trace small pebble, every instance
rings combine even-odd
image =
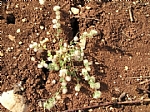
[[[125,66],[124,70],[127,71],[129,69],[128,66]]]
[[[22,22],[26,22],[27,20],[28,19],[24,18],[23,17]]]
[[[35,61],[35,57],[31,57],[31,61]]]
[[[44,28],[44,26],[40,26],[40,29],[43,30]]]
[[[18,30],[15,32],[20,33],[20,29],[16,29]]]
[[[52,83],[53,85],[56,84],[56,80],[52,80]]]
[[[71,7],[71,12],[74,14],[79,14],[79,9],[74,7]]]
[[[88,6],[84,7],[88,10],[90,10],[92,8]]]
[[[20,45],[23,43],[20,41],[19,44]]]

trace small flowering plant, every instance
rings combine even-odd
[[[92,30],[88,33],[89,32],[84,32],[80,37],[76,36],[74,38],[70,43],[71,44],[66,43],[64,40],[59,37],[60,35],[61,28],[60,19],[60,6],[54,6],[53,8],[54,12],[55,10],[56,18],[52,20],[53,26],[54,29],[58,29],[56,31],[56,36],[58,40],[59,38],[59,47],[57,50],[53,51],[49,49],[46,48],[46,44],[49,40],[46,38],[38,44],[34,42],[31,43],[29,47],[31,48],[36,52],[40,49],[42,48],[47,50],[47,60],[43,60],[43,58],[38,64],[38,68],[45,68],[51,71],[55,71],[58,72],[60,79],[61,86],[59,90],[54,94],[52,98],[48,99],[44,104],[44,108],[49,109],[50,109],[56,104],[59,99],[61,99],[61,94],[66,94],[68,91],[67,86],[68,82],[72,80],[73,77],[76,78],[76,82],[77,82],[74,89],[78,92],[82,89],[80,83],[81,83],[79,80],[79,75],[85,79],[88,83],[90,88],[94,89],[93,98],[98,98],[101,96],[101,92],[99,91],[100,87],[100,83],[98,82],[96,82],[96,80],[94,76],[90,76],[89,72],[91,71],[90,65],[92,65],[92,62],[90,62],[86,59],[84,59],[84,51],[86,43],[86,38],[91,37],[92,37],[97,34],[97,31],[96,30]],[[79,62],[77,61],[81,62],[82,60],[84,66],[81,70],[73,64],[75,63],[73,62]],[[46,63],[47,61],[52,63]],[[78,44],[80,46],[75,46]]]

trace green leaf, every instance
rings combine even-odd
[[[95,99],[100,98],[102,93],[100,92],[102,91],[95,91],[93,95],[93,99],[94,97]]]

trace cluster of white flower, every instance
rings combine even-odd
[[[90,62],[86,59],[84,60],[83,61],[85,68],[83,68],[81,74],[79,75],[82,75],[87,82],[88,80],[88,84],[91,86],[89,87],[95,90],[93,96],[93,98],[99,98],[101,95],[101,91],[97,90],[100,89],[100,84],[98,81],[97,83],[94,76],[90,76],[88,72],[91,71],[90,64],[91,66],[92,62]]]
[[[77,47],[78,48],[75,48],[71,56],[72,56],[75,61],[82,61],[84,56],[84,51],[82,50]]]
[[[61,24],[60,23],[60,6],[54,6],[53,8],[54,12],[55,10],[56,18],[52,20],[53,26],[53,28],[57,28],[56,29],[60,28]]]
[[[67,74],[69,73],[66,73],[69,71],[66,69],[62,69],[59,71],[59,75],[62,80],[61,83],[62,93],[65,94],[68,92],[67,87],[67,82],[71,81],[71,76]]]
[[[43,68],[43,67],[52,71],[56,71],[59,72],[60,82],[61,86],[56,94],[46,102],[44,103],[44,107],[48,109],[52,108],[56,103],[57,101],[61,99],[60,92],[63,94],[65,94],[68,92],[67,83],[73,79],[73,77],[76,78],[77,83],[74,89],[78,92],[80,91],[81,87],[80,83],[78,79],[78,70],[80,70],[80,68],[76,67],[74,64],[75,61],[83,61],[84,67],[80,72],[81,77],[83,77],[88,83],[90,87],[90,88],[94,89],[93,99],[94,98],[99,98],[101,95],[100,87],[100,83],[98,82],[96,82],[96,80],[94,76],[90,76],[89,72],[91,71],[90,65],[92,65],[92,62],[89,62],[88,59],[84,59],[84,51],[86,43],[86,39],[87,37],[89,38],[94,36],[98,34],[99,33],[95,30],[94,29],[87,33],[88,32],[85,32],[79,37],[76,35],[70,43],[71,44],[66,43],[62,38],[59,38],[59,35],[61,31],[60,16],[60,6],[54,6],[53,9],[56,15],[56,18],[52,20],[54,30],[55,28],[56,30],[56,36],[59,41],[59,48],[51,51],[47,49],[46,44],[49,40],[50,39],[46,38],[43,40],[39,42],[41,43],[31,42],[32,43],[28,46],[34,50],[34,52],[37,52],[42,49],[47,50],[47,60],[43,60],[38,64],[38,68]],[[41,4],[44,4],[44,0],[39,0]],[[51,84],[55,84],[57,80],[53,80]],[[32,60],[35,60],[33,57]],[[47,61],[49,62],[51,63],[47,63]]]
[[[40,41],[40,44],[36,43],[38,42],[33,42],[33,40],[29,46],[29,48],[34,50],[34,52],[37,52],[39,49],[47,47],[46,46],[46,44],[44,44],[50,40],[47,38],[43,39],[45,40]]]

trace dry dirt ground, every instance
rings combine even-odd
[[[84,31],[88,31],[93,28],[97,30],[100,34],[92,38],[88,39],[85,51],[85,56],[90,60],[97,63],[93,65],[90,74],[95,76],[97,81],[101,82],[101,89],[102,94],[101,98],[96,100],[91,97],[91,93],[92,91],[87,84],[83,81],[81,92],[80,91],[76,97],[73,87],[74,83],[72,81],[69,85],[70,90],[67,94],[62,96],[62,100],[55,105],[51,111],[54,112],[58,111],[60,112],[72,109],[84,108],[100,104],[102,105],[112,101],[115,104],[111,105],[102,106],[95,108],[91,108],[93,112],[150,112],[150,107],[149,102],[134,104],[134,101],[137,101],[150,98],[150,24],[150,4],[149,0],[134,0],[110,1],[102,0],[102,2],[92,0],[89,2],[82,0],[47,0],[44,6],[41,6],[37,0],[10,0],[6,2],[4,1],[1,6],[0,29],[0,83],[0,92],[1,92],[13,89],[14,85],[21,81],[23,82],[23,86],[25,89],[22,94],[26,97],[27,101],[26,102],[29,106],[29,112],[44,112],[43,108],[39,106],[39,102],[47,99],[51,97],[50,93],[54,93],[57,89],[57,85],[50,85],[49,82],[53,79],[58,80],[58,73],[53,74],[47,70],[37,68],[38,61],[40,60],[40,54],[36,53],[29,49],[29,44],[33,41],[38,42],[46,37],[52,40],[55,33],[52,27],[52,21],[55,17],[54,11],[52,10],[54,5],[58,5],[61,6],[61,21],[63,33],[59,36],[67,40],[71,40],[78,33],[80,36]],[[80,8],[80,13],[76,15],[70,14],[70,7],[76,7]],[[49,48],[57,47],[57,43],[56,45],[49,42],[48,45]],[[4,107],[0,105],[0,112],[8,112]],[[117,105],[116,102],[123,102],[125,101],[130,104]],[[36,61],[31,61],[31,57],[35,57]],[[44,26],[44,29],[41,29],[40,26]],[[87,6],[91,8],[87,10]],[[83,111],[86,112],[88,108]]]

